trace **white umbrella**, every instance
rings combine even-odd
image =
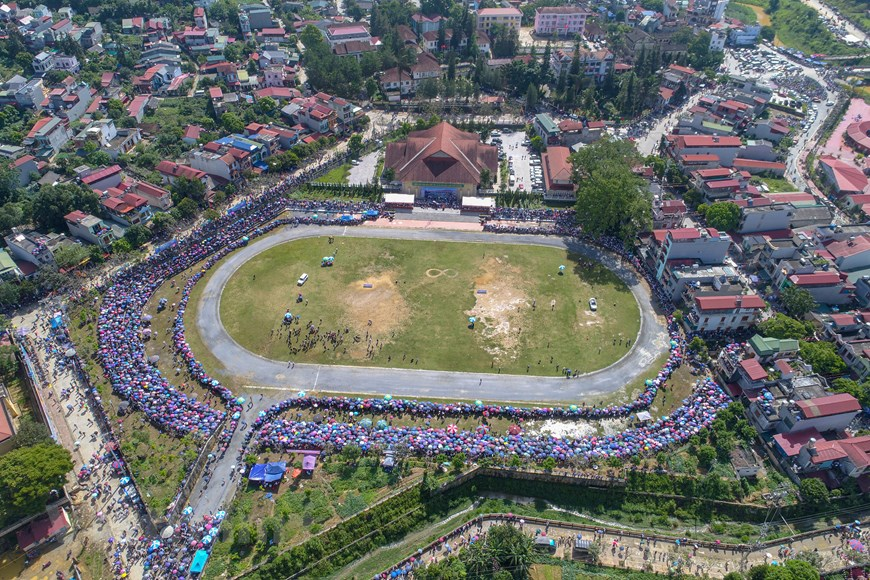
[[[171,537],[174,533],[174,529],[172,525],[165,527],[161,534],[162,539],[167,539]]]

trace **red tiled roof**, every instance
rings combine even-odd
[[[675,64],[671,64],[668,68],[673,71],[682,73],[688,75],[693,75],[697,73],[697,71],[690,67],[685,67]]]
[[[849,326],[857,324],[856,318],[853,312],[852,314],[832,314],[830,317],[831,321],[837,326]]]
[[[865,436],[849,438],[838,440],[838,442],[849,459],[858,469],[865,468],[870,465],[870,436]]]
[[[522,12],[515,8],[485,8],[478,10],[478,16],[522,16]]]
[[[812,464],[820,464],[845,458],[846,454],[840,446],[838,441],[833,441],[823,440],[816,443],[816,454],[811,459]]]
[[[680,156],[680,159],[685,162],[718,162],[720,159],[718,155],[712,154],[685,154]]]
[[[826,245],[827,251],[835,258],[843,258],[848,257],[862,253],[866,251],[870,251],[870,236],[864,235],[856,236],[854,240],[833,241]]]
[[[726,310],[745,309],[762,309],[767,306],[762,299],[756,295],[733,295],[729,296],[696,296],[695,300],[700,311]]]
[[[750,359],[745,359],[740,362],[740,366],[751,381],[759,381],[767,378],[767,373],[756,358],[752,358]]]
[[[833,175],[838,191],[855,192],[862,192],[868,187],[868,179],[859,168],[851,164],[835,158],[829,155],[823,155],[818,158],[819,162],[829,167]]]
[[[87,185],[91,185],[104,179],[121,172],[121,167],[117,164],[105,168],[81,178],[81,181]]]
[[[493,145],[481,144],[479,135],[462,131],[445,122],[426,130],[411,132],[405,140],[388,144],[386,154],[385,166],[395,170],[397,180],[442,183],[480,184],[480,169],[487,168],[494,174],[498,169],[496,149]]]
[[[676,137],[677,146],[681,149],[690,148],[736,147],[740,147],[742,143],[739,137],[724,136],[720,137],[704,135],[681,135]]]
[[[27,525],[19,529],[16,533],[19,548],[26,549],[44,540],[61,532],[69,527],[69,520],[64,510],[61,509],[55,513],[47,515],[33,521]]]
[[[204,172],[188,166],[179,164],[169,161],[161,161],[156,168],[160,173],[177,177],[185,177],[191,179],[200,179],[206,176]]]
[[[809,419],[857,412],[861,410],[860,404],[855,397],[847,393],[839,393],[833,395],[807,400],[803,400],[796,403],[805,418]]]
[[[24,155],[13,162],[14,167],[19,167],[31,161],[35,160],[35,157],[31,155]]]
[[[774,440],[788,457],[792,457],[798,455],[802,447],[812,438],[818,440],[824,440],[822,436],[815,427],[790,433],[777,434],[773,436]]]
[[[184,135],[184,138],[193,139],[199,139],[202,129],[202,128],[196,125],[191,125],[186,128]]]
[[[749,168],[754,168],[776,170],[784,170],[786,166],[784,163],[776,162],[762,161],[749,159],[735,158],[732,165],[736,168],[746,167]]]
[[[836,284],[840,282],[840,275],[836,272],[816,272],[809,274],[798,274],[792,275],[788,278],[792,283],[798,286],[827,286]]]
[[[211,99],[217,99],[222,97],[223,95],[222,91],[220,87],[210,87],[209,90],[209,95]]]
[[[719,167],[721,168],[703,169],[695,172],[703,179],[707,179],[719,177],[729,177],[731,174],[731,170],[727,168],[723,168]],[[718,156],[713,156],[717,158],[718,160]]]

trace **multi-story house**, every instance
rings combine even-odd
[[[688,313],[684,319],[692,330],[698,332],[712,332],[719,331],[732,332],[749,328],[755,325],[761,318],[761,314],[767,307],[764,301],[758,296],[754,294],[720,295],[716,293],[690,292],[691,300],[687,302]]]
[[[73,237],[84,240],[105,250],[117,239],[112,229],[99,218],[81,211],[77,210],[66,215],[65,219],[68,229]]]
[[[101,199],[101,204],[106,214],[114,220],[124,226],[145,225],[154,216],[146,199],[134,193],[121,190],[113,187],[108,189],[106,193]]]
[[[535,9],[534,33],[539,35],[548,36],[564,36],[583,35],[587,18],[592,14],[580,6],[549,6]]]
[[[48,94],[48,102],[45,109],[54,115],[58,117],[64,118],[71,122],[78,120],[87,110],[93,99],[94,94],[88,85],[82,82],[71,82],[60,87],[52,89]]]
[[[729,251],[732,240],[726,233],[718,231],[712,228],[701,229],[695,228],[684,228],[667,230],[654,230],[653,235],[654,243],[649,247],[655,263],[656,278],[660,279],[668,262],[672,260],[696,260],[706,265],[713,265],[722,264]]]
[[[32,264],[38,268],[48,265],[55,265],[54,252],[70,242],[63,234],[45,234],[32,230],[26,230],[18,228],[13,228],[12,233],[4,237],[7,248],[14,258]]]
[[[848,279],[847,275],[833,269],[829,271],[820,270],[805,274],[793,274],[788,277],[783,288],[792,285],[808,291],[817,303],[827,305],[839,305],[848,304],[853,299],[854,286]]]
[[[503,26],[519,32],[522,18],[522,12],[516,8],[511,7],[509,8],[485,8],[477,10],[477,30],[488,31],[495,25]]]
[[[204,171],[196,169],[190,166],[164,160],[157,165],[156,171],[162,175],[162,184],[174,184],[176,179],[180,178],[184,178],[192,180],[198,180],[204,184],[208,189],[209,183],[208,175]]]
[[[31,148],[31,149],[37,157],[50,157],[59,152],[64,145],[69,141],[70,137],[67,120],[59,117],[43,117],[38,120],[24,139],[23,144]]]

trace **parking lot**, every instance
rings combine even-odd
[[[528,146],[523,143],[528,141],[524,132],[504,132],[509,130],[495,131],[489,142],[493,144],[493,140],[501,141],[500,154],[500,160],[505,159],[508,163],[509,169],[514,177],[514,185],[507,184],[509,189],[518,189],[528,192],[543,193],[543,177],[541,171],[540,158],[537,154],[530,152]]]
[[[372,182],[378,163],[380,157],[384,151],[379,149],[360,158],[357,165],[352,165],[348,175],[348,183],[351,185],[364,185]]]

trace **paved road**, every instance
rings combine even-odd
[[[348,184],[353,185],[365,185],[371,183],[373,180],[380,156],[384,153],[379,149],[360,158],[359,164],[355,166],[351,166],[348,176]]]
[[[244,378],[255,392],[302,389],[363,394],[391,394],[401,396],[434,397],[507,401],[577,401],[612,392],[645,373],[659,355],[667,350],[668,340],[666,329],[650,304],[649,288],[638,280],[633,270],[622,266],[620,260],[597,249],[571,240],[530,236],[423,230],[386,230],[341,227],[307,228],[286,227],[272,235],[233,253],[216,270],[206,285],[196,324],[204,342],[224,365],[227,372]],[[263,358],[243,348],[231,338],[222,325],[219,313],[220,294],[226,283],[236,270],[257,254],[282,243],[301,238],[326,235],[400,239],[531,244],[570,249],[600,260],[626,282],[638,301],[641,311],[641,327],[635,345],[627,356],[607,368],[570,380],[553,377],[536,377],[332,365],[298,364],[291,371],[286,363]]]

